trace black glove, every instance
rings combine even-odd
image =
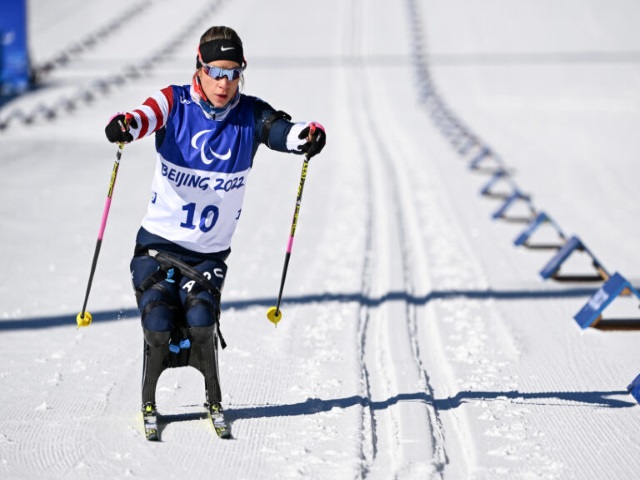
[[[138,126],[136,120],[131,115],[119,114],[115,114],[110,120],[105,129],[105,134],[110,143],[128,143],[134,139],[129,132],[129,127],[137,128]],[[124,125],[125,130],[123,132],[121,125]]]
[[[326,133],[323,126],[316,122],[310,122],[300,133],[298,136],[299,139],[307,139],[307,143],[297,148],[302,152],[309,158],[310,158],[320,153],[326,144]]]

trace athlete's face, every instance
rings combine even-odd
[[[198,73],[201,83],[203,89],[205,94],[214,107],[219,108],[226,106],[236,93],[241,77],[231,80],[225,76],[214,78],[206,74],[204,70],[201,66]],[[229,60],[219,60],[208,63],[209,66],[217,67],[225,69],[236,69],[241,66],[237,63]]]

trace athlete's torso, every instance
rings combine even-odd
[[[152,197],[141,226],[152,234],[158,235],[189,250],[202,253],[212,253],[228,249],[240,215],[248,176],[251,169],[254,152],[254,98],[242,96],[237,106],[221,121],[214,121],[207,118],[196,103],[191,100],[188,86],[173,86],[174,102],[165,128],[156,133],[157,162],[152,187]]]

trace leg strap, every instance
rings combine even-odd
[[[221,346],[224,349],[227,345],[221,333],[219,320],[220,314],[220,303],[221,293],[219,287],[203,274],[188,264],[166,253],[150,249],[147,254],[155,259],[160,265],[161,269],[155,272],[141,284],[140,290],[144,292],[143,285],[147,288],[160,281],[173,276],[172,269],[178,270],[183,276],[192,280],[202,288],[210,293],[216,301],[214,316],[215,318],[216,338],[219,338]],[[193,297],[198,293],[194,290]],[[189,299],[190,301],[192,296],[190,291]]]

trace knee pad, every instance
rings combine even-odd
[[[176,304],[171,293],[158,284],[145,291],[140,298],[139,307],[141,311],[142,323],[144,329],[155,331],[171,331],[174,326],[176,318],[179,312],[179,308]]]
[[[202,292],[197,297],[189,300],[185,306],[185,319],[188,327],[212,327],[218,319],[219,306],[218,306],[216,301],[206,292]]]

